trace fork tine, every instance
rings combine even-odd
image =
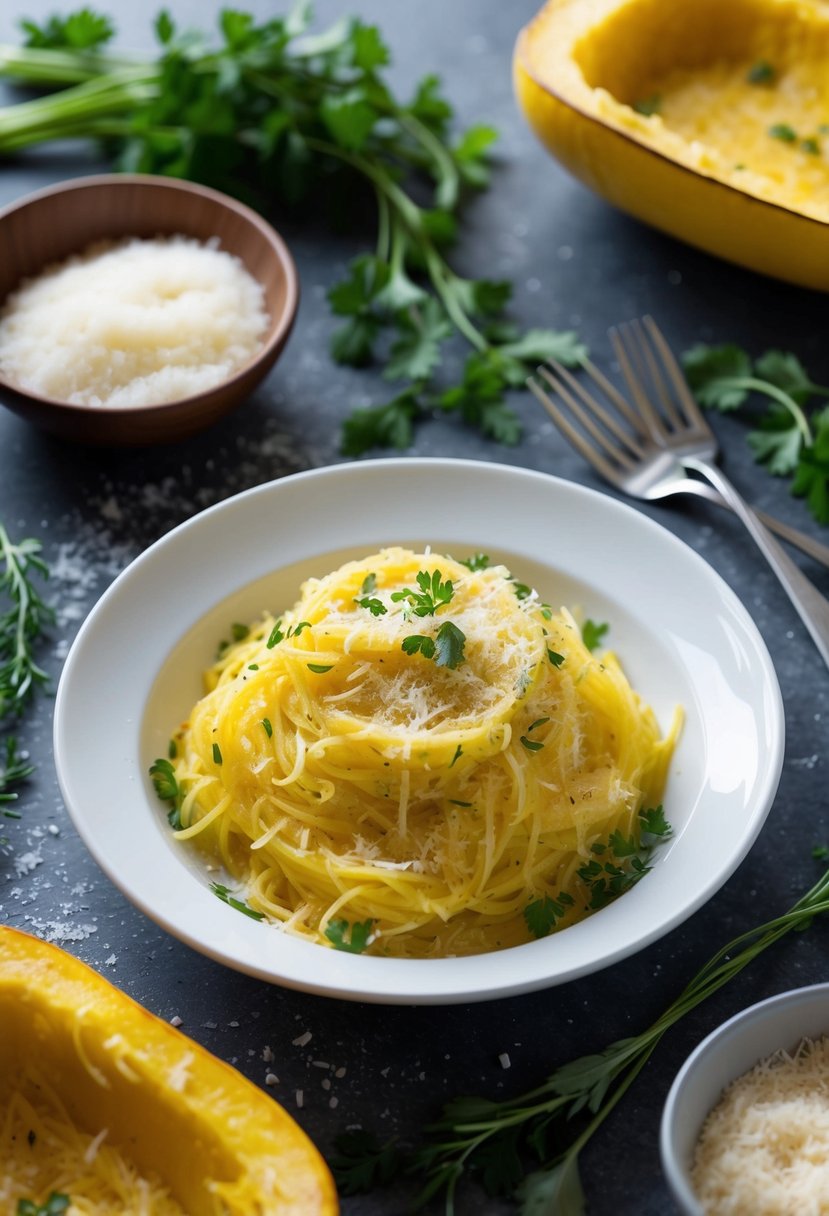
[[[659,355],[663,365],[673,385],[679,405],[684,414],[687,423],[707,432],[709,427],[690,389],[679,365],[670,347],[653,318],[647,314],[643,319],[642,323]]]
[[[642,449],[636,441],[562,365],[551,359],[548,366],[541,365],[536,371],[549,385],[595,442],[614,460],[621,466],[629,470],[642,459]],[[597,420],[618,439],[622,446],[613,442],[605,430],[597,424]]]
[[[628,422],[636,437],[623,427],[617,417],[603,406],[570,371],[557,361],[552,359],[547,364],[555,373],[559,381],[566,385],[571,392],[578,397],[592,414],[638,460],[642,455],[641,447],[635,437],[647,442],[649,437],[642,421],[616,389],[588,359],[583,360],[582,367],[601,388]],[[545,370],[543,366],[537,369],[542,376]],[[597,433],[596,437],[600,443],[602,439]]]
[[[651,383],[662,411],[663,418],[667,417],[671,426],[677,429],[686,425],[685,420],[680,417],[674,398],[666,381],[648,338],[648,334],[643,327],[642,321],[635,319],[622,328],[630,335],[630,340],[635,343],[639,354],[640,364]]]
[[[574,448],[612,485],[620,487],[621,481],[619,469],[604,457],[571,422],[549,395],[545,392],[535,378],[529,377],[526,384],[548,413],[557,427]]]
[[[611,342],[623,375],[636,408],[645,421],[645,425],[652,434],[663,440],[667,437],[666,429],[662,420],[653,406],[648,395],[643,387],[643,377],[641,371],[633,367],[633,359],[639,362],[635,349],[630,347],[624,338],[622,326],[610,330]]]

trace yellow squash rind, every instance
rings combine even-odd
[[[77,1126],[93,1136],[106,1127],[108,1142],[119,1146],[140,1170],[159,1175],[189,1216],[335,1216],[338,1206],[335,1188],[325,1163],[307,1136],[275,1101],[232,1068],[132,1000],[98,974],[57,947],[10,928],[0,926],[0,1079],[5,1086],[31,1062],[46,1076]],[[224,1184],[222,1200],[209,1185],[211,1180]]]
[[[519,35],[514,56],[514,82],[519,103],[537,136],[561,163],[581,181],[616,206],[651,225],[694,246],[751,269],[806,287],[829,290],[829,223],[802,212],[797,206],[756,196],[704,168],[681,162],[658,122],[635,113],[631,107],[606,104],[607,94],[590,86],[581,68],[588,59],[590,36],[599,24],[625,10],[625,35],[613,44],[619,59],[619,93],[625,82],[625,57],[637,60],[629,69],[642,72],[642,96],[649,87],[643,57],[660,55],[660,44],[644,36],[636,42],[636,10],[651,7],[642,0],[551,0]],[[782,15],[794,22],[829,22],[829,7],[812,0],[730,0],[721,6],[736,29],[756,9],[765,8],[779,20]],[[651,71],[651,79],[666,68],[664,61]],[[675,0],[677,6],[696,4],[697,0]]]

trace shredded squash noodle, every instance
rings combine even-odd
[[[111,1216],[115,1213],[127,1213],[131,1216],[184,1216],[183,1210],[159,1179],[141,1175],[116,1146],[109,1143],[106,1128],[93,1135],[78,1129],[60,1099],[45,1077],[31,1069],[19,1082],[0,1093],[0,1211],[13,1216],[21,1199],[44,1205],[52,1194],[68,1196],[67,1216]]]
[[[237,637],[206,675],[207,693],[174,736],[169,765],[176,799],[171,817],[179,842],[197,841],[244,886],[245,908],[317,942],[375,954],[417,958],[471,954],[516,945],[578,920],[630,884],[642,869],[640,812],[660,802],[679,717],[664,740],[651,710],[639,700],[612,654],[592,655],[568,611],[554,611],[501,567],[393,547],[303,584],[297,604],[277,620],[269,616]]]

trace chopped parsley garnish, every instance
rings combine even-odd
[[[308,663],[307,666],[310,671],[315,674],[324,674],[332,670],[334,665],[332,664],[326,665],[322,664]]]
[[[176,740],[174,738],[170,738],[168,745],[168,756],[170,760],[176,759],[178,749]]]
[[[659,113],[662,105],[662,96],[658,93],[654,93],[647,97],[634,101],[633,106],[634,111],[644,116],[651,116]]]
[[[529,930],[535,938],[540,939],[548,935],[555,927],[557,921],[563,918],[575,902],[572,896],[566,892],[560,892],[556,900],[549,896],[533,901],[525,908],[523,914]]]
[[[609,629],[608,623],[598,623],[588,618],[582,627],[582,637],[585,647],[592,652],[594,651],[602,644],[603,640]]]
[[[511,580],[516,597],[521,601],[528,599],[532,594],[532,588],[528,585],[511,578]]]
[[[285,636],[281,628],[282,622],[281,617],[274,625],[268,638],[266,644],[267,649],[271,649],[284,639]]]
[[[368,946],[374,920],[369,919],[351,924],[346,919],[336,919],[329,922],[325,930],[325,936],[336,949],[352,953],[362,953]]]
[[[245,902],[233,896],[228,888],[224,885],[213,881],[210,885],[213,892],[220,900],[229,906],[254,920],[261,921],[265,919],[264,914],[252,908]]]
[[[212,755],[214,763],[220,766],[223,762],[222,754],[218,743],[214,742],[212,745]]]
[[[355,600],[358,605],[368,610],[373,616],[378,617],[387,614],[387,608],[381,600],[375,597],[365,596]]]
[[[431,571],[419,571],[416,576],[419,592],[407,587],[392,593],[391,598],[392,602],[405,602],[404,617],[412,614],[421,617],[434,615],[440,606],[444,606],[451,602],[454,593],[453,582],[449,579],[443,581],[439,570]]]
[[[171,804],[168,813],[168,820],[173,830],[181,830],[183,826],[180,810],[183,799],[183,792],[177,781],[174,769],[169,759],[163,758],[157,758],[151,766],[149,772],[156,794],[161,801]]]
[[[376,590],[377,584],[377,574],[371,571],[364,579],[359,593],[363,596],[369,596]]]
[[[465,808],[471,808],[474,804],[470,802],[456,799],[449,799],[450,804],[460,807]]]
[[[261,720],[261,724],[263,727],[268,738],[271,738],[273,734],[273,729],[270,720],[266,717]]]
[[[550,721],[550,717],[542,717],[542,718],[535,720],[527,729],[529,733],[541,726],[544,725]]]
[[[779,123],[773,125],[768,129],[768,133],[771,137],[786,143],[794,143],[797,139],[797,133],[788,123]]]
[[[815,137],[808,137],[801,140],[800,147],[802,151],[810,155],[820,155],[821,149],[819,142]]]
[[[578,869],[577,873],[587,890],[587,907],[594,911],[604,907],[637,883],[651,868],[648,862],[654,847],[673,833],[664,815],[663,806],[641,810],[638,817],[640,828],[638,835],[626,836],[618,829],[612,833],[606,843],[598,842],[591,847],[592,858]]]
[[[180,793],[173,766],[167,758],[159,758],[154,761],[149,770],[155,791],[161,801],[171,801],[177,799]]]
[[[458,743],[456,750],[450,763],[448,767],[451,769],[463,753],[462,750],[462,746]]]
[[[748,82],[753,84],[764,85],[773,83],[777,75],[776,70],[772,64],[766,60],[760,60],[753,64],[747,73],[746,78]]]
[[[231,633],[234,642],[239,642],[246,639],[249,634],[249,626],[239,622],[231,624]]]
[[[248,665],[248,670],[255,671],[259,670],[259,665],[255,663],[252,663]]]
[[[548,647],[547,650],[547,655],[548,659],[553,666],[558,668],[562,665],[565,659],[565,656],[555,651]]]
[[[533,752],[541,751],[545,745],[542,742],[530,740],[526,735],[520,736],[520,741],[526,750]]]
[[[57,1192],[52,1192],[44,1204],[38,1206],[34,1201],[27,1199],[20,1199],[17,1204],[15,1216],[60,1216],[68,1210],[71,1200],[70,1196]]]
[[[466,559],[461,559],[459,564],[463,565],[473,572],[481,571],[489,567],[490,563],[490,559],[489,555],[482,553],[477,553]]]
[[[464,651],[466,638],[463,632],[452,621],[446,621],[439,628],[435,638],[425,635],[410,635],[402,640],[401,649],[407,654],[412,655],[419,652],[427,659],[433,659],[437,666],[455,669],[465,661]]]

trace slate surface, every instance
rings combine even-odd
[[[535,1085],[555,1064],[647,1027],[713,951],[731,937],[787,907],[818,877],[811,846],[827,839],[824,742],[829,680],[816,652],[769,571],[733,522],[702,503],[644,509],[703,554],[741,596],[772,650],[786,705],[788,743],[781,788],[761,837],[728,885],[696,917],[639,956],[590,978],[535,995],[470,1007],[385,1009],[305,996],[250,980],[201,957],[162,932],[123,899],[85,852],[61,802],[50,758],[51,702],[44,697],[20,728],[39,770],[21,798],[22,819],[4,823],[0,862],[0,917],[60,942],[164,1018],[181,1017],[185,1031],[261,1085],[270,1069],[280,1077],[274,1092],[326,1152],[344,1126],[358,1124],[407,1140],[438,1113],[443,1098],[470,1091],[503,1098]],[[470,206],[455,264],[473,274],[512,277],[516,286],[514,315],[522,324],[577,328],[602,363],[610,359],[606,328],[615,322],[651,311],[679,350],[699,340],[737,341],[757,353],[773,345],[798,351],[818,382],[829,383],[826,299],[718,262],[617,214],[554,166],[528,131],[511,97],[510,56],[516,31],[533,13],[533,1],[354,0],[349,9],[380,23],[395,52],[394,78],[405,90],[426,70],[442,74],[461,122],[493,121],[503,133],[492,190]],[[59,614],[46,661],[55,678],[82,618],[124,563],[195,510],[255,484],[312,466],[339,462],[339,423],[352,406],[382,400],[387,388],[377,373],[335,368],[325,352],[333,326],[324,293],[362,243],[359,237],[333,236],[320,226],[278,221],[296,256],[304,291],[296,330],[284,358],[254,398],[233,417],[186,444],[136,453],[74,449],[36,432],[7,411],[0,411],[0,516],[15,535],[38,534],[54,570],[52,589]],[[690,1049],[726,1016],[763,997],[827,977],[827,925],[820,924],[793,937],[670,1032],[633,1088],[583,1155],[582,1169],[591,1216],[661,1216],[673,1210],[660,1170],[656,1136],[662,1103],[676,1070]],[[516,449],[498,448],[446,420],[425,425],[411,454],[460,456],[523,465],[603,488],[526,396],[516,395],[526,437]],[[818,528],[784,486],[755,468],[737,423],[717,418],[727,471],[753,501],[807,530]],[[88,150],[40,151],[0,166],[0,205],[45,184],[100,167]],[[345,1201],[346,1216],[380,1216],[405,1210],[404,1188]],[[124,46],[147,46],[147,19],[140,6],[114,0]],[[204,23],[217,5],[173,0],[176,17]],[[474,1194],[459,1210],[493,1214],[514,1209]],[[11,37],[20,1],[0,11],[0,39]],[[325,0],[317,5],[320,25],[344,13],[345,5]],[[36,17],[54,9],[47,0],[30,0],[24,11]],[[805,562],[820,588],[829,591],[829,573]],[[347,1069],[340,1079],[314,1062]],[[550,520],[551,540],[567,523]],[[257,0],[253,10],[264,16],[272,6]],[[292,1043],[307,1031],[313,1036],[302,1048]]]

